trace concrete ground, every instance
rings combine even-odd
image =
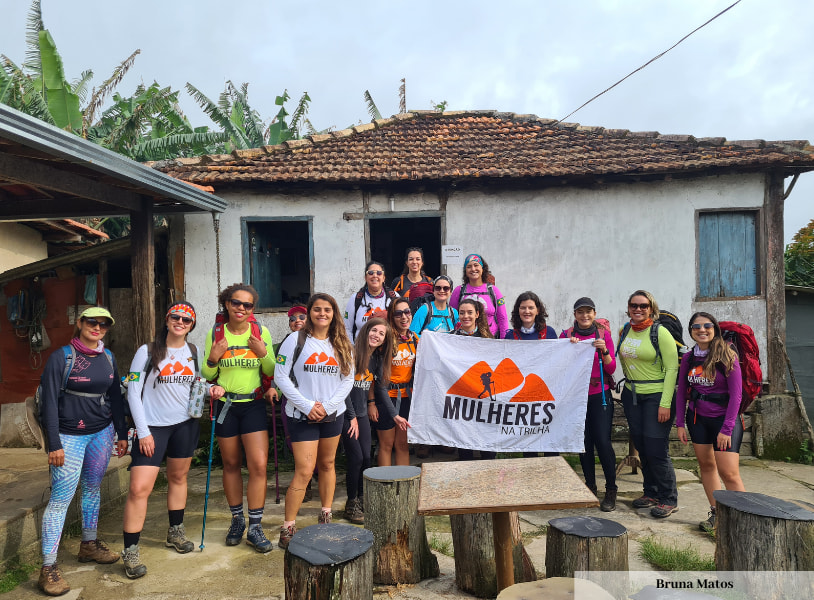
[[[269,538],[275,542],[275,549],[267,555],[258,554],[246,544],[227,548],[223,542],[230,520],[220,481],[220,472],[213,472],[206,526],[205,549],[199,551],[206,476],[206,468],[193,470],[189,479],[189,499],[185,519],[188,533],[196,543],[196,551],[184,556],[164,547],[167,524],[164,489],[157,489],[151,497],[147,521],[141,540],[142,559],[149,569],[147,576],[137,580],[128,580],[124,575],[121,562],[111,565],[80,564],[76,559],[79,537],[63,538],[59,563],[72,589],[64,598],[90,600],[161,599],[259,599],[284,598],[283,552],[276,548],[277,533],[282,517],[285,487],[290,479],[290,473],[280,473],[281,503],[275,504],[274,473],[270,474],[264,525]],[[653,534],[662,543],[673,543],[682,547],[691,546],[710,557],[714,552],[714,541],[698,529],[698,523],[707,516],[708,506],[701,484],[693,472],[693,461],[682,460],[677,463],[679,482],[679,511],[667,519],[655,521],[646,510],[637,511],[630,508],[630,501],[641,494],[641,475],[624,468],[619,480],[619,500],[615,513],[602,513],[597,509],[521,512],[521,527],[529,536],[526,547],[538,572],[542,575],[545,570],[545,536],[542,528],[551,518],[579,514],[609,518],[623,524],[629,530],[630,570],[653,570],[639,556],[640,541]],[[747,490],[757,491],[781,498],[814,502],[814,467],[745,458],[741,459],[741,472]],[[39,482],[45,469],[31,467],[44,459],[40,451],[19,451],[11,457],[7,449],[0,449],[0,505],[18,510],[27,503],[31,507],[42,498],[43,491]],[[438,598],[472,598],[454,589],[454,559],[437,552],[442,576],[413,586],[377,587],[374,594],[377,598],[423,599]],[[122,504],[113,502],[103,508],[99,529],[100,536],[118,551],[122,545]],[[449,538],[448,517],[427,518],[428,537],[437,544]],[[14,600],[38,596],[36,571],[28,581],[2,596],[4,600]],[[319,501],[303,504],[298,521],[299,528],[315,523],[319,512]],[[333,507],[338,521],[346,500],[341,480]],[[37,554],[23,552],[24,560],[39,566]],[[7,537],[13,537],[15,531],[6,531]]]

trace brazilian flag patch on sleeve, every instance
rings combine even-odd
[[[505,300],[502,298],[501,298],[497,300],[497,304],[498,306],[502,306],[505,305]]]
[[[141,373],[139,372],[130,372],[127,377],[127,381],[130,382],[135,381],[139,381]]]
[[[279,364],[284,365],[286,362],[286,356],[278,354],[276,358],[276,363]]]

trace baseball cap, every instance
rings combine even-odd
[[[111,325],[115,324],[115,321],[108,310],[102,307],[91,307],[84,310],[80,315],[79,319],[88,318],[95,318],[102,317],[106,318],[110,320]]]
[[[591,298],[586,297],[582,297],[576,301],[573,308],[575,310],[582,307],[588,307],[594,310],[596,310],[595,304]]]

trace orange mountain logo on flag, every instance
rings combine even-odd
[[[511,398],[509,402],[553,402],[554,398],[547,385],[542,378],[533,373],[525,377],[515,363],[510,359],[506,358],[500,362],[496,368],[492,369],[489,364],[484,361],[479,361],[467,370],[449,389],[446,394],[471,398],[488,398],[493,401],[496,395],[508,392],[522,386],[520,390]]]
[[[167,377],[175,375],[194,375],[193,371],[187,366],[180,363],[181,362],[176,361],[175,363],[170,363],[166,365],[162,368],[160,372],[160,376]]]
[[[326,355],[323,351],[319,353],[315,353],[310,356],[306,360],[304,364],[309,365],[317,365],[338,366],[338,364],[334,357]]]

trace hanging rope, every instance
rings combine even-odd
[[[215,234],[216,250],[216,261],[217,283],[217,287],[218,293],[220,293],[221,287],[221,267],[220,256],[219,227],[219,220],[220,214],[216,212],[212,212],[213,226]]]

